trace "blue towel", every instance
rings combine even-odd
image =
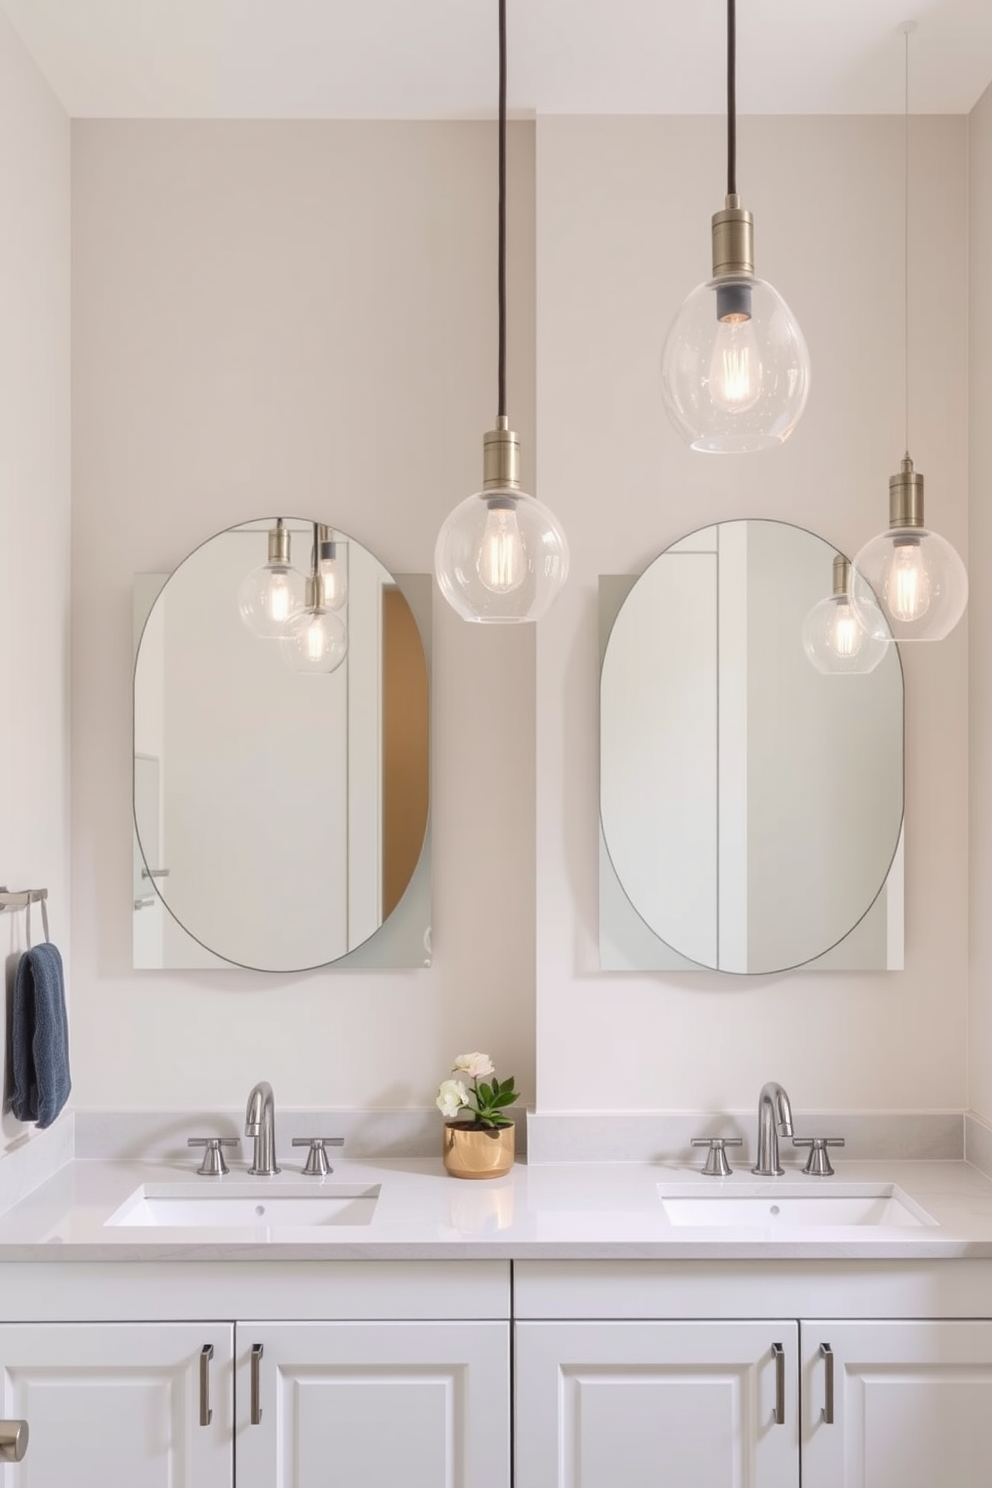
[[[18,963],[15,977],[12,1020],[13,1074],[12,1108],[16,1118],[23,1122],[35,1121],[41,1129],[50,1126],[66,1103],[71,1089],[67,1026],[62,959],[56,946],[47,941],[26,951]]]

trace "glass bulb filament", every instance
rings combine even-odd
[[[860,652],[864,636],[864,632],[846,596],[836,603],[834,617],[827,636],[827,643],[832,651],[840,658],[853,658]]]
[[[283,624],[293,611],[294,599],[288,577],[288,571],[284,568],[271,567],[270,571],[271,575],[267,586],[264,603],[273,624]]]
[[[527,555],[512,499],[502,497],[489,501],[482,541],[477,561],[477,573],[486,589],[496,594],[509,593],[520,587],[527,575]]]
[[[892,616],[900,621],[911,622],[923,616],[929,608],[931,597],[930,584],[923,552],[920,542],[910,537],[895,540],[884,586],[885,604]]]
[[[762,395],[762,366],[756,339],[750,318],[739,314],[732,314],[719,320],[709,370],[709,388],[712,401],[729,413],[743,413],[754,407]]]

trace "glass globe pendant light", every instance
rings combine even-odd
[[[897,472],[889,479],[889,528],[866,543],[852,561],[851,600],[862,626],[874,637],[883,641],[937,641],[945,638],[963,615],[968,600],[968,578],[964,563],[950,543],[924,525],[924,479],[908,454],[909,436],[909,36],[916,28],[916,22],[905,22],[901,29],[905,37],[905,288],[904,329],[906,453]]]
[[[326,604],[320,571],[321,553],[321,525],[314,523],[314,547],[311,573],[306,580],[303,608],[284,627],[282,642],[282,656],[291,670],[306,674],[327,674],[333,672],[344,661],[348,648],[348,631],[340,615]]]
[[[512,623],[537,620],[549,609],[567,579],[569,556],[564,531],[548,508],[520,488],[518,436],[509,429],[506,402],[506,0],[499,0],[499,37],[498,402],[496,428],[483,436],[483,490],[461,502],[443,523],[435,546],[435,570],[442,595],[465,620],[480,623]]]
[[[246,575],[239,593],[239,611],[246,626],[258,637],[275,639],[283,636],[287,622],[298,612],[304,602],[304,577],[290,563],[290,535],[282,518],[278,518],[275,526],[268,534],[268,563]]]
[[[885,641],[863,627],[851,604],[849,592],[850,561],[839,553],[833,560],[833,593],[814,605],[805,618],[802,627],[802,642],[807,658],[821,673],[832,675],[868,674],[884,659],[887,649]]]
[[[712,278],[695,289],[684,302],[669,331],[662,353],[662,382],[665,407],[676,428],[694,450],[719,453],[739,453],[774,448],[789,438],[806,405],[810,376],[809,358],[803,335],[786,302],[772,286],[754,276],[753,215],[742,207],[736,180],[736,0],[727,0],[728,183],[725,207],[712,217]]]

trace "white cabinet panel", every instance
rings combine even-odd
[[[238,1488],[326,1488],[331,1482],[359,1488],[507,1488],[509,1484],[509,1324],[498,1322],[322,1323],[239,1323],[237,1329],[237,1402]],[[252,1421],[253,1393],[261,1415]]]
[[[992,1322],[964,1321],[802,1322],[803,1367],[803,1488],[988,1488],[992,1480]],[[831,1349],[834,1380],[833,1424],[825,1418],[830,1361],[820,1350],[825,1343]]]
[[[0,1326],[0,1373],[3,1389],[3,1416],[28,1420],[30,1441],[22,1463],[2,1469],[5,1488],[230,1488],[233,1482],[232,1389],[233,1327],[228,1324],[131,1323],[127,1324],[21,1324]],[[201,1352],[205,1344],[214,1346],[208,1369],[210,1423],[200,1425]]]
[[[516,1488],[649,1488],[796,1488],[799,1480],[798,1369],[798,1330],[795,1322],[524,1322],[516,1325],[515,1440]]]

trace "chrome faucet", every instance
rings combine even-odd
[[[778,1134],[791,1137],[793,1133],[791,1104],[787,1092],[778,1082],[770,1081],[763,1086],[760,1093],[758,1107],[758,1132],[757,1161],[751,1172],[760,1176],[782,1176],[785,1170],[780,1166]]]
[[[271,1085],[266,1081],[261,1081],[254,1086],[249,1095],[246,1112],[245,1135],[254,1138],[254,1154],[249,1173],[255,1176],[271,1176],[281,1172],[276,1162],[274,1097]]]

